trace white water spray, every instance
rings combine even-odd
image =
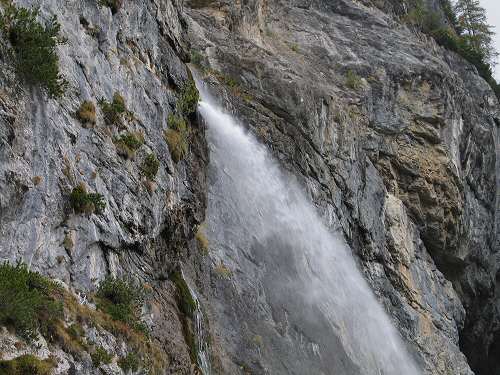
[[[318,342],[328,341],[330,336],[339,338],[344,351],[359,369],[359,375],[416,375],[420,372],[406,351],[403,342],[358,269],[349,248],[328,230],[298,184],[285,175],[264,147],[235,122],[232,116],[218,109],[202,86],[198,85],[203,99],[198,110],[208,125],[208,133],[211,146],[211,164],[215,165],[216,175],[212,182],[211,193],[223,196],[221,202],[230,202],[231,209],[237,211],[236,220],[225,220],[216,212],[209,212],[208,220],[214,225],[222,225],[220,238],[214,240],[222,243],[222,247],[234,253],[230,256],[237,257],[237,251],[243,249],[249,238],[261,245],[252,249],[254,258],[271,259],[270,263],[262,260],[260,267],[273,274],[273,288],[277,290],[278,298],[300,299],[304,305],[319,310],[328,323],[328,330],[316,334],[324,335]],[[337,355],[326,351],[321,345],[313,344],[314,355],[318,358]],[[228,262],[232,259],[221,259]]]

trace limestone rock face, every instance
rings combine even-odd
[[[475,69],[457,55],[446,51],[425,35],[410,30],[398,20],[398,2],[308,1],[216,1],[188,1],[190,39],[196,60],[208,81],[227,88],[218,95],[230,110],[270,149],[286,169],[297,175],[332,228],[339,228],[357,256],[364,273],[412,349],[415,357],[427,374],[472,374],[471,366],[478,374],[494,372],[498,367],[496,276],[498,268],[498,229],[496,222],[499,165],[495,150],[498,140],[499,105],[489,86],[477,76]],[[260,360],[248,355],[247,364],[257,372],[274,361],[272,354]],[[231,357],[244,351],[236,338],[226,345]],[[228,327],[222,318],[216,325],[223,333]],[[428,6],[439,7],[438,2],[429,2]],[[239,293],[236,285],[231,293]]]
[[[16,6],[40,6],[40,20],[56,15],[67,42],[58,48],[61,72],[69,84],[64,96],[59,100],[48,99],[37,87],[28,87],[16,77],[11,59],[2,52],[0,66],[0,260],[23,261],[36,271],[63,282],[75,293],[88,294],[108,275],[134,278],[152,288],[147,315],[156,343],[162,347],[167,365],[166,374],[191,374],[193,365],[183,333],[182,316],[177,307],[175,287],[168,281],[169,274],[179,261],[187,257],[195,225],[203,220],[205,208],[205,166],[208,159],[202,126],[194,121],[191,125],[190,151],[185,160],[174,164],[164,137],[168,115],[174,111],[180,90],[190,77],[183,60],[186,56],[182,9],[177,1],[125,1],[116,15],[96,1],[16,1]],[[76,214],[71,207],[69,197],[73,188],[82,183],[89,192],[102,194],[107,206],[102,214]],[[106,124],[98,102],[101,98],[111,102],[116,92],[122,96],[130,114],[117,126]],[[99,374],[100,370],[91,363],[55,352],[60,361],[56,373]],[[121,157],[115,139],[126,132],[141,133],[145,141],[131,160]],[[83,101],[91,101],[97,109],[96,126],[83,125],[75,115]],[[161,164],[155,181],[148,180],[143,173],[144,160],[153,152]],[[121,356],[120,342],[107,341],[105,348]],[[115,363],[109,373],[123,373]],[[1,353],[11,358],[15,355],[2,347]],[[2,49],[8,46],[2,35]]]

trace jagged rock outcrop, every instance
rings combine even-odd
[[[392,15],[382,12],[370,2],[332,1],[256,1],[247,2],[213,1],[190,1],[190,27],[193,52],[206,77],[227,86],[223,101],[273,152],[286,168],[299,176],[319,208],[333,227],[340,227],[359,259],[365,274],[413,349],[414,355],[428,374],[472,374],[465,353],[477,373],[490,373],[496,369],[496,275],[498,268],[495,216],[498,168],[495,147],[498,142],[498,101],[489,87],[463,59],[439,47],[431,38],[409,29]],[[248,358],[246,363],[257,371],[273,359]],[[230,356],[241,354],[243,349],[228,344]],[[394,8],[378,2],[378,7],[389,10]],[[224,321],[217,321],[221,331],[226,329]]]

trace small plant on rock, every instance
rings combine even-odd
[[[106,203],[103,196],[97,193],[88,193],[84,184],[82,183],[75,187],[70,195],[70,199],[71,205],[77,214],[85,213],[89,215],[93,213],[101,214],[104,210],[106,206]]]
[[[24,8],[17,8],[12,5],[8,5],[3,15],[0,15],[0,28],[8,38],[12,45],[15,58],[16,68],[17,72],[27,83],[41,86],[47,92],[50,97],[58,97],[62,96],[67,85],[59,71],[59,59],[57,53],[57,45],[64,43],[64,39],[60,37],[60,26],[55,16],[44,24],[37,21],[39,14],[38,10],[32,10]]]
[[[134,159],[136,152],[144,143],[144,137],[141,133],[137,132],[127,132],[119,137],[115,138],[114,143],[117,149],[118,154],[128,159]]]
[[[191,50],[190,55],[190,62],[195,65],[199,67],[202,67],[203,65],[203,55],[199,52],[195,50]]]
[[[204,225],[200,225],[197,229],[195,236],[195,238],[199,244],[200,248],[204,254],[208,254],[209,248],[209,242],[205,232],[205,227]]]
[[[150,180],[154,180],[157,174],[159,169],[160,163],[158,159],[154,153],[151,153],[146,157],[142,166],[142,170],[145,176]]]
[[[90,101],[84,101],[81,105],[76,114],[78,118],[83,125],[87,127],[91,127],[95,125],[96,123],[96,109],[94,103]]]
[[[186,121],[183,117],[176,115],[170,114],[168,118],[168,128],[165,132],[165,139],[169,147],[172,158],[176,163],[182,160],[186,155],[188,151],[189,143],[188,145],[189,130]]]
[[[98,103],[103,113],[104,119],[107,125],[119,125],[121,122],[123,116],[129,112],[127,109],[123,96],[119,93],[115,92],[113,96],[113,101],[109,102],[103,98],[100,99]]]

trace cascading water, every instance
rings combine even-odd
[[[208,134],[211,151],[209,205],[207,221],[214,265],[222,263],[234,272],[229,287],[234,290],[228,298],[221,294],[219,326],[232,337],[225,342],[233,356],[243,355],[245,344],[232,333],[236,330],[252,336],[264,348],[254,355],[261,363],[262,373],[277,374],[353,374],[416,375],[420,372],[407,352],[400,337],[359,271],[348,247],[330,232],[297,183],[283,172],[264,147],[235,122],[234,118],[217,108],[201,83],[198,83],[202,99],[199,105],[199,112],[208,125]]]
[[[207,339],[207,331],[205,327],[205,320],[204,315],[201,309],[201,305],[197,295],[191,286],[185,281],[195,305],[195,310],[193,313],[193,319],[195,327],[196,343],[196,350],[198,365],[203,375],[211,375],[211,367],[209,353],[209,347]],[[183,279],[186,280],[183,273],[182,274]]]

